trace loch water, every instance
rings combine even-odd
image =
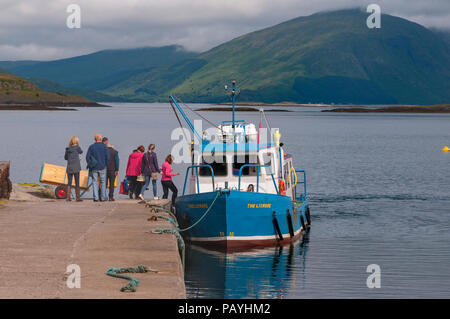
[[[450,153],[441,152],[442,147],[450,144],[450,114],[354,114],[320,112],[322,107],[285,107],[291,112],[277,112],[267,113],[270,125],[280,129],[285,151],[293,155],[296,169],[306,169],[312,221],[311,230],[303,240],[283,247],[273,247],[231,254],[210,251],[194,246],[187,246],[185,282],[187,298],[450,298]],[[164,103],[109,103],[112,108],[80,108],[76,111],[0,111],[0,160],[11,160],[11,176],[13,183],[39,181],[40,169],[43,162],[64,165],[64,150],[71,136],[79,135],[84,152],[97,132],[107,136],[119,152],[121,160],[120,180],[124,178],[127,157],[136,146],[156,143],[160,164],[180,138],[172,141],[171,134],[178,124],[169,105]],[[380,288],[368,288],[367,280],[371,273],[366,271],[368,266],[374,264],[380,267]],[[213,123],[232,119],[229,112],[200,112]],[[258,112],[238,112],[237,118],[258,124],[260,117]],[[174,169],[182,174],[173,180],[181,190],[184,180],[185,164],[175,164]],[[205,105],[189,105],[194,109]],[[159,196],[163,192],[159,184]]]

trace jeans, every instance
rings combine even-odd
[[[152,184],[153,194],[155,198],[157,195],[157,180],[154,179],[153,180],[151,175],[146,175],[145,178],[145,184],[142,188],[141,193],[143,196],[146,189],[149,185],[151,179]]]
[[[161,182],[163,189],[163,199],[167,199],[168,197],[169,188],[172,192],[172,205],[174,205],[176,197],[177,197],[178,190],[177,189],[173,182],[170,180],[166,180],[168,181],[161,181]]]
[[[114,187],[114,183],[116,178],[115,171],[113,171],[107,170],[106,176],[107,182],[106,184],[108,184],[109,181],[109,199],[113,199],[114,197],[114,192],[115,188]]]
[[[107,199],[106,192],[106,168],[102,170],[92,170],[93,182],[93,194],[94,200],[105,200]],[[99,179],[100,181],[100,189],[101,195],[99,199]]]
[[[127,178],[129,186],[129,192],[130,200],[133,196],[133,193],[136,198],[140,195],[141,189],[144,183],[142,182],[138,182],[137,180],[137,176],[127,176]]]
[[[79,183],[80,173],[68,173],[68,186],[71,187],[72,185],[72,180],[74,177],[75,181],[75,187],[77,188],[79,187]]]

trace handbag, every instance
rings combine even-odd
[[[120,187],[120,194],[127,195],[128,195],[128,184],[126,178],[125,180],[121,182]]]
[[[145,182],[145,178],[144,175],[140,174],[142,175],[137,176],[137,177],[136,181],[139,182]]]
[[[158,173],[156,172],[152,172],[151,174],[152,180],[157,180],[158,178]],[[146,154],[147,161],[149,164],[150,160],[148,156],[148,151]],[[152,171],[151,168],[151,166],[149,166],[149,170]]]

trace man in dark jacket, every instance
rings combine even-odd
[[[118,175],[119,169],[119,160],[118,151],[114,149],[113,145],[110,144],[108,139],[107,137],[103,137],[102,141],[107,147],[109,151],[110,155],[110,159],[107,165],[107,170],[106,174],[107,184],[109,183],[109,201],[114,201],[114,193],[116,176]]]
[[[107,147],[102,142],[102,137],[100,134],[96,134],[95,139],[95,143],[91,145],[88,149],[86,156],[86,160],[91,173],[93,177],[93,192],[94,202],[101,201],[106,201],[106,167],[110,159],[110,153]],[[99,197],[99,179],[100,181],[100,190],[101,194]]]

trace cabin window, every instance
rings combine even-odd
[[[232,168],[234,177],[235,176],[239,176],[239,172],[242,166],[248,164],[254,165],[259,164],[259,160],[256,154],[252,155],[246,154],[245,156],[241,155],[236,155],[233,157],[233,161]],[[242,169],[242,176],[256,176],[257,174],[257,167],[253,167],[247,166]]]
[[[207,164],[212,166],[214,172],[214,176],[227,176],[227,165],[226,156],[224,156],[217,158],[216,156],[212,157],[207,157],[205,156],[202,160],[202,165],[203,165]],[[211,171],[209,167],[201,167],[199,171],[200,176],[211,176]]]
[[[283,167],[283,175],[287,188],[290,188],[289,177],[289,167],[287,162]]]
[[[264,167],[265,173],[265,174],[269,176],[273,173],[275,174],[275,170],[274,165],[275,161],[274,160],[274,153],[268,152],[264,152],[263,154],[262,152],[262,157],[263,165],[268,165],[268,167]]]

